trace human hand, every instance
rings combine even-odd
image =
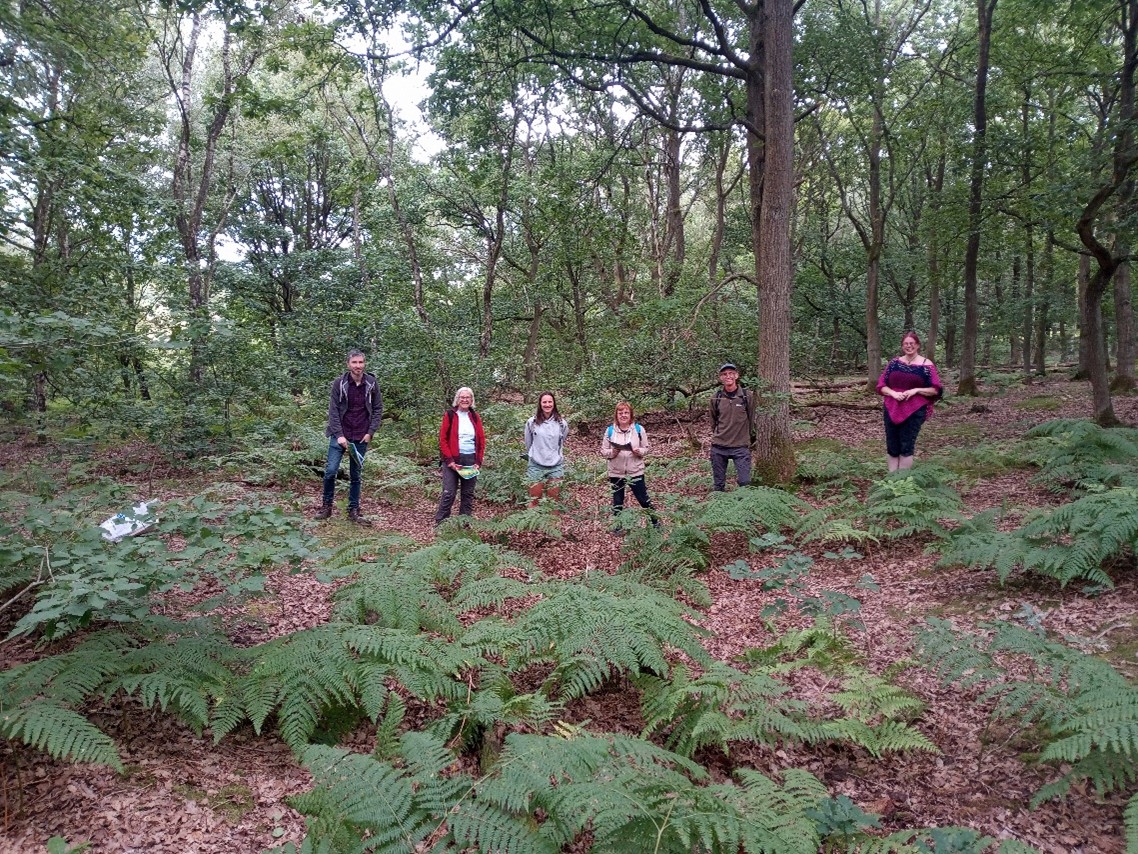
[[[339,436],[337,442],[342,449],[347,449],[348,443],[347,439],[343,436]]]

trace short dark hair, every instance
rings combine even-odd
[[[366,359],[366,355],[361,350],[357,349],[352,349],[347,353],[346,361],[349,361],[353,358],[358,356]]]

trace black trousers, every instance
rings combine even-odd
[[[630,489],[641,507],[647,510],[654,523],[656,522],[656,515],[648,493],[644,475],[629,477],[609,477],[612,492],[613,510],[614,515],[618,515],[623,511],[626,485]]]
[[[437,525],[450,516],[456,494],[460,494],[460,502],[459,515],[472,516],[474,496],[478,478],[463,479],[455,471],[444,465],[441,469],[442,481],[442,491],[434,521]],[[474,454],[458,454],[457,461],[460,466],[473,465],[477,462]]]

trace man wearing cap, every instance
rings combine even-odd
[[[755,405],[753,393],[740,387],[738,370],[735,364],[729,362],[722,365],[719,370],[719,378],[722,388],[716,391],[710,402],[710,414],[712,427],[710,457],[713,475],[713,488],[720,493],[726,489],[727,460],[734,460],[737,481],[739,486],[749,485],[751,477],[751,449],[755,436]]]
[[[348,505],[348,519],[355,523],[365,525],[369,524],[360,511],[362,463],[370,440],[379,427],[383,410],[382,397],[375,375],[365,372],[365,356],[360,350],[352,350],[348,355],[346,372],[331,383],[326,434],[329,439],[329,448],[323,483],[323,497],[321,509],[316,513],[315,519],[328,519],[332,512],[336,481],[344,453],[348,452],[350,481]]]

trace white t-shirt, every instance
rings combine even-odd
[[[468,411],[457,410],[458,420],[458,450],[460,454],[475,454],[476,450],[475,437],[475,430]]]

